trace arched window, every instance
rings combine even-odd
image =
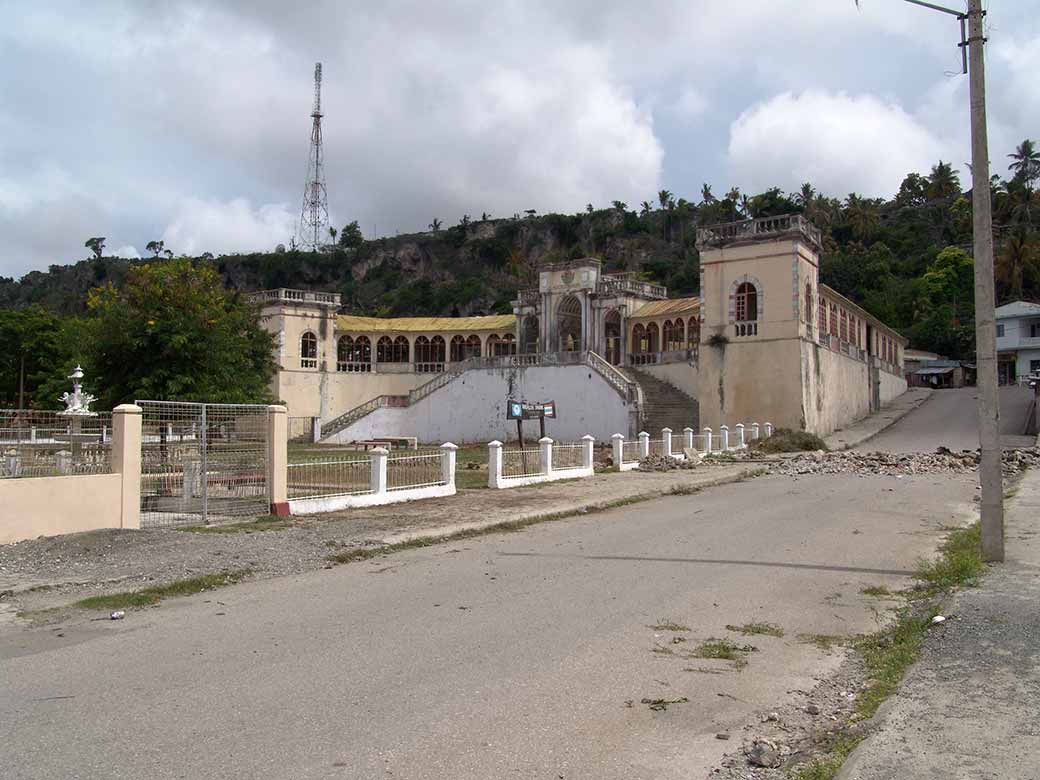
[[[450,358],[451,362],[459,362],[465,359],[465,338],[459,334],[452,337],[450,344]]]
[[[843,341],[848,342],[848,320],[847,313],[843,307],[840,311],[840,340]]]
[[[514,334],[506,334],[500,337],[496,333],[488,337],[487,344],[487,352],[488,356],[496,357],[516,355],[516,342]]]
[[[633,327],[632,334],[632,341],[631,350],[633,354],[642,354],[648,351],[647,347],[646,332],[645,327],[641,324],[637,324]]]
[[[480,337],[474,333],[466,339],[465,346],[465,357],[480,357],[482,352],[481,341]]]
[[[369,372],[371,368],[371,347],[369,339],[365,336],[359,336],[355,339],[348,334],[340,337],[337,343],[337,371],[344,372]]]
[[[622,325],[620,312],[616,309],[608,312],[604,319],[604,324],[605,358],[612,365],[620,365],[622,357],[621,352],[621,331]]]
[[[337,369],[343,371],[347,369],[339,367],[352,361],[354,349],[354,340],[350,335],[345,335],[340,337],[337,343]]]
[[[758,317],[758,292],[754,284],[750,282],[743,282],[737,288],[735,298],[735,318],[737,322],[750,322],[757,321]]]
[[[699,350],[700,325],[698,317],[694,316],[689,318],[687,325],[687,348],[695,351]]]
[[[376,363],[386,363],[393,362],[393,340],[388,336],[383,336],[378,339],[376,347]]]
[[[651,322],[646,326],[646,339],[647,347],[646,351],[650,353],[657,353],[659,350],[660,341],[658,324]]]
[[[431,357],[431,347],[429,338],[423,335],[421,335],[416,338],[414,346],[416,363],[428,363],[432,362]]]
[[[822,337],[827,334],[827,304],[823,297],[819,297],[818,312],[818,335]]]
[[[394,339],[393,346],[393,355],[392,362],[399,363],[405,363],[409,362],[409,356],[410,348],[408,339],[404,335],[399,335]]]
[[[357,337],[354,341],[354,346],[353,361],[357,364],[366,364],[365,368],[360,370],[366,371],[370,370],[370,365],[372,361],[372,354],[371,343],[368,337],[363,335]]]
[[[811,335],[814,311],[812,289],[811,283],[806,283],[805,287],[804,308],[804,320],[808,327],[808,330]]]
[[[442,336],[436,335],[430,340],[430,354],[431,362],[440,363],[445,362],[445,342]]]
[[[301,335],[300,347],[301,367],[306,368],[317,368],[317,362],[318,342],[315,333],[308,331]]]
[[[575,295],[569,295],[561,300],[557,312],[557,318],[559,341],[559,351],[579,351],[583,350],[582,339],[582,303]]]
[[[838,311],[837,304],[831,303],[830,306],[830,335],[839,336]]]
[[[534,354],[539,352],[539,320],[537,316],[531,315],[523,318],[520,331],[520,351],[525,354]]]
[[[497,334],[488,335],[486,346],[486,353],[488,357],[496,356],[499,354],[498,349],[500,338]]]

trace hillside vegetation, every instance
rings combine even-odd
[[[697,294],[698,278],[697,228],[702,225],[795,212],[805,213],[825,234],[820,279],[905,334],[914,346],[968,359],[973,353],[972,206],[950,164],[940,161],[927,173],[909,173],[892,200],[869,199],[852,193],[841,199],[817,193],[809,183],[793,194],[775,188],[751,197],[733,189],[717,196],[706,184],[692,201],[663,190],[637,206],[616,201],[608,208],[588,207],[578,214],[519,214],[504,218],[464,216],[458,224],[444,229],[437,218],[421,233],[366,240],[355,222],[330,233],[330,245],[322,252],[278,251],[192,258],[194,264],[212,266],[232,291],[284,287],[340,292],[348,311],[381,316],[474,314],[508,312],[518,288],[533,284],[539,264],[586,256],[601,258],[607,271],[631,271],[668,287],[672,296]],[[1007,156],[1007,177],[993,176],[998,302],[1022,298],[1040,300],[1040,196],[1035,188],[1040,177],[1040,155],[1029,140]],[[31,272],[18,281],[0,278],[0,310],[40,307],[58,318],[85,314],[88,291],[110,282],[120,287],[131,265],[151,262],[105,257],[103,237],[86,241],[95,256],[71,265],[52,265],[47,272]],[[157,258],[173,255],[159,241],[148,245]]]

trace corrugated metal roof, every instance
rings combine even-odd
[[[382,333],[397,332],[461,332],[484,331],[509,331],[515,329],[516,319],[514,315],[501,315],[465,317],[408,317],[388,318],[368,317],[352,315],[338,315],[337,320],[337,330],[345,332],[378,332]]]
[[[926,368],[921,368],[914,373],[917,375],[942,375],[950,373],[955,369],[952,367],[930,367]]]
[[[666,316],[691,313],[699,310],[700,305],[699,298],[695,297],[671,299],[647,302],[630,315],[630,319]]]
[[[1040,304],[1023,301],[1015,301],[996,308],[995,313],[996,318],[1007,318],[1019,316],[1033,316],[1040,315]]]

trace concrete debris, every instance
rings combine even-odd
[[[723,740],[728,740],[732,737],[729,733],[721,732],[715,735],[716,739]]]
[[[779,766],[781,762],[781,754],[777,744],[769,740],[756,740],[746,751],[748,763],[755,766],[770,768],[774,768]]]
[[[942,623],[946,621],[946,617],[941,615],[937,615],[932,618],[931,622],[933,625]]]
[[[955,453],[941,446],[935,453],[895,453],[844,451],[830,453],[814,452],[781,459],[771,463],[771,472],[790,476],[822,474],[844,474],[893,476],[899,478],[912,475],[938,473],[972,473],[976,471],[979,459],[978,451],[966,450]],[[1003,454],[1003,474],[1008,477],[1040,464],[1040,448],[1006,450]]]
[[[817,705],[813,704],[806,705],[805,711],[810,715],[816,716],[820,714],[820,709]]]
[[[121,610],[113,611],[110,615],[110,620],[122,620],[125,616],[125,611]]]

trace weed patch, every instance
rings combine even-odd
[[[766,635],[780,638],[784,636],[784,631],[780,626],[773,624],[760,622],[758,623],[749,623],[738,626],[736,625],[727,625],[726,630],[745,635]]]
[[[225,535],[241,533],[250,533],[285,529],[293,525],[295,521],[291,518],[268,515],[249,522],[221,525],[179,527],[175,530],[189,533]]]
[[[72,606],[85,609],[121,609],[154,605],[167,598],[191,595],[237,583],[249,575],[251,571],[247,569],[205,575],[174,581],[165,585],[151,587],[135,591],[117,593],[90,597],[74,602]]]
[[[689,627],[671,620],[661,619],[658,624],[649,626],[652,630],[659,631],[684,632],[690,631]]]
[[[816,634],[799,634],[797,638],[803,642],[815,645],[819,649],[824,652],[830,652],[836,646],[846,645],[848,638],[836,635]]]
[[[641,700],[641,704],[646,704],[652,711],[665,711],[670,706],[675,704],[688,703],[688,698],[684,697],[674,699],[665,699],[661,698],[655,699],[645,698]]]
[[[741,660],[747,654],[758,649],[751,645],[738,645],[726,639],[709,638],[688,655],[692,658],[711,659],[717,659],[735,661]]]
[[[940,547],[940,555],[935,561],[920,561],[914,577],[921,583],[918,595],[933,596],[957,587],[973,586],[986,568],[981,556],[981,528],[978,522],[970,526],[952,531]]]
[[[752,442],[751,448],[756,451],[766,453],[778,453],[822,450],[826,451],[828,447],[822,439],[814,434],[804,431],[796,431],[785,428],[779,428],[769,437]]]
[[[893,595],[891,591],[886,586],[872,586],[861,589],[861,594],[874,597],[887,597]]]
[[[862,741],[863,737],[850,735],[839,732],[827,747],[824,755],[795,770],[793,777],[797,780],[833,780],[849,755],[856,746]]]

